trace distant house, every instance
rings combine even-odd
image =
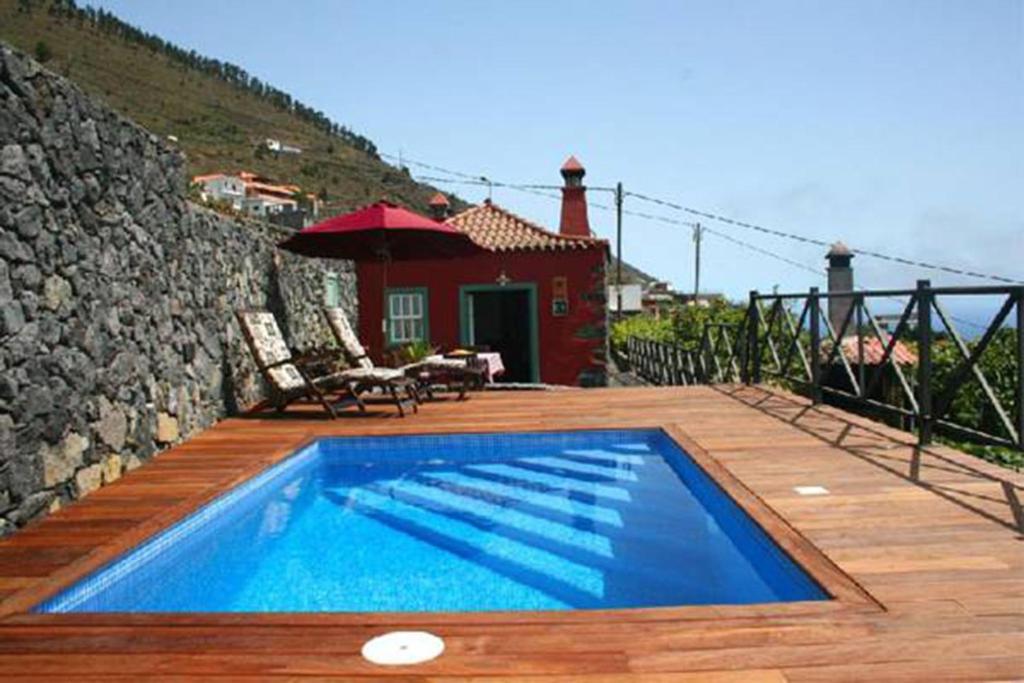
[[[674,307],[695,305],[707,308],[713,301],[725,298],[720,293],[701,293],[698,297],[691,293],[680,292],[672,288],[669,282],[653,281],[646,286],[641,297],[641,304],[643,312],[656,318],[669,314]]]
[[[591,386],[604,384],[607,331],[606,283],[607,241],[591,236],[582,181],[586,170],[572,157],[560,170],[565,180],[560,230],[552,232],[489,201],[446,219],[448,224],[464,232],[484,249],[481,253],[456,260],[393,261],[387,267],[387,290],[381,291],[382,265],[373,261],[357,263],[360,336],[369,345],[371,354],[380,357],[389,347],[421,340],[447,349],[465,345],[485,346],[501,353],[507,370],[501,381]],[[429,204],[434,218],[445,220],[449,202],[439,193]],[[386,327],[380,324],[386,310]]]
[[[302,154],[302,149],[298,147],[285,144],[276,139],[268,138],[264,141],[267,149],[277,154]]]
[[[655,317],[669,313],[674,306],[691,305],[708,306],[712,301],[724,298],[719,293],[703,293],[696,297],[691,293],[686,293],[673,289],[668,282],[660,280],[623,260],[621,278],[622,286],[622,314],[626,316],[643,313]],[[608,291],[609,311],[613,313],[617,312],[618,300],[616,284],[616,263],[613,258],[608,270]]]
[[[266,178],[250,172],[240,172],[239,177],[245,182],[246,192],[246,198],[243,204],[243,209],[252,215],[263,217],[286,211],[296,211],[299,207],[299,203],[296,197],[301,194],[301,187],[293,185],[276,184]]]
[[[236,174],[214,174],[195,176],[192,182],[201,186],[204,199],[211,199],[228,202],[234,209],[260,218],[292,227],[302,228],[318,215],[320,202],[314,194],[303,194],[299,185],[277,184],[267,178],[251,172],[242,171]],[[300,196],[303,200],[300,207]]]
[[[211,174],[207,175],[200,175],[193,177],[192,182],[199,185],[204,199],[214,199],[229,202],[234,209],[242,210],[244,201],[246,197],[246,189],[245,182],[238,176],[222,174]]]
[[[622,307],[621,314],[626,315],[639,313],[643,311],[643,286],[639,283],[628,283],[624,282],[621,286],[621,302]],[[619,292],[620,288],[614,284],[614,275],[609,273],[609,280],[613,283],[608,285],[608,307],[610,312],[615,313],[619,313]]]

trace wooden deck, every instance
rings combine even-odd
[[[468,403],[438,402],[401,421],[382,408],[375,416],[327,421],[308,414],[286,419],[230,419],[81,501],[0,543],[0,678],[109,679],[318,677],[345,680],[384,675],[406,680],[679,681],[1006,680],[1024,678],[1024,517],[1020,501],[1023,477],[944,448],[915,451],[911,437],[832,409],[812,409],[802,399],[754,387],[625,389],[475,395]],[[577,612],[435,615],[27,615],[31,605],[292,451],[298,444],[318,435],[557,429],[664,426],[839,598],[827,603]],[[444,637],[448,648],[442,658],[418,667],[382,668],[365,663],[358,654],[363,641],[380,632],[409,627],[428,629]],[[798,485],[824,485],[831,495],[805,498],[792,490]]]

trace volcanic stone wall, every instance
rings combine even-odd
[[[302,259],[273,248],[286,233],[267,224],[224,217],[187,202],[184,156],[171,146],[87,96],[68,81],[45,70],[26,56],[0,44],[0,535],[112,480],[161,451],[262,398],[265,390],[232,314],[243,307],[274,310],[294,347],[326,342],[328,334],[318,310],[323,298],[327,271],[340,272],[342,303],[354,314],[354,273],[348,264]]]

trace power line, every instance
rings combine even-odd
[[[815,246],[831,247],[829,242],[779,230],[682,205],[671,201],[657,198],[638,192],[627,191],[623,194],[651,203],[711,220]],[[908,266],[939,271],[952,274],[1012,284],[1022,284],[1024,281],[960,268],[910,259],[900,256],[890,255],[871,250],[851,248],[852,253]],[[484,184],[538,194],[551,198],[559,197],[539,191],[562,189],[558,186],[541,184],[520,184],[496,182],[482,176],[476,176],[413,160],[403,159],[407,163],[466,179],[468,184]],[[641,212],[624,210],[623,214],[665,222],[672,221],[664,217],[657,217]],[[588,206],[606,210],[615,210],[609,206],[588,202]],[[434,182],[456,182],[449,179],[435,178]],[[676,224],[692,227],[694,223],[680,221]],[[381,156],[393,159],[398,158],[382,152]],[[724,233],[712,233],[721,237]],[[800,264],[799,268],[808,269]]]
[[[703,232],[708,233],[744,248],[774,259],[813,274],[820,278],[824,278],[826,274],[823,269],[818,269],[796,261],[766,249],[762,248],[713,229],[706,226],[700,226]]]
[[[470,179],[454,178],[445,178],[433,176],[421,175],[415,175],[414,180],[425,182],[477,186],[507,188],[546,197],[552,199],[560,199],[561,196],[542,191],[542,189],[561,189],[556,186],[526,185],[511,184],[498,181],[492,181],[484,177]]]
[[[804,243],[827,247],[831,245],[825,241],[782,231],[704,211],[634,192],[625,193],[638,199],[716,221]],[[1013,279],[949,266],[930,263],[858,248],[851,248],[852,253],[915,267],[940,271],[965,276],[1019,285],[1023,282]]]

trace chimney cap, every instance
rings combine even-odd
[[[835,242],[831,245],[830,249],[825,258],[842,257],[851,257],[854,255],[851,249],[840,240]]]
[[[570,155],[568,159],[565,161],[560,170],[563,175],[577,174],[581,175],[585,175],[585,169],[575,156]]]
[[[444,194],[438,191],[429,201],[429,206],[449,206],[450,204]]]

